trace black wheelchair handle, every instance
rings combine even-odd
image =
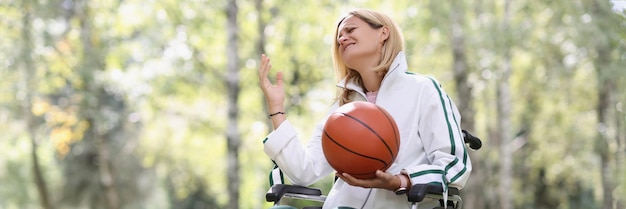
[[[464,142],[468,144],[471,149],[476,150],[480,149],[482,146],[482,142],[479,138],[472,135],[466,130],[462,130],[462,131],[464,135]]]
[[[285,193],[298,194],[315,196],[319,196],[322,195],[322,191],[318,189],[301,186],[295,185],[277,184],[272,186],[271,186],[270,190],[266,193],[266,201],[269,202],[278,202],[283,197]]]
[[[444,194],[443,193],[443,188],[441,185],[435,184],[415,184],[417,185],[413,185],[407,194],[407,198],[409,202],[414,203],[423,201],[427,194],[440,195]],[[458,189],[453,187],[449,187],[448,190],[448,195],[459,195],[460,193]]]

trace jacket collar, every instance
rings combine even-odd
[[[390,66],[390,70],[386,74],[384,77],[381,85],[381,89],[388,83],[389,83],[401,74],[404,74],[407,70],[408,66],[404,52],[400,51],[397,55],[394,60]],[[344,86],[348,89],[356,91],[364,95],[364,91],[361,86],[357,85],[354,81],[347,81],[345,77],[343,80],[336,84],[339,88],[344,88]],[[348,82],[346,86],[346,82]]]

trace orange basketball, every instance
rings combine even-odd
[[[345,172],[357,178],[364,179],[376,178],[375,171],[380,170],[384,171],[391,166],[397,155],[399,149],[400,137],[396,123],[389,113],[381,107],[373,103],[357,101],[345,104],[332,113],[326,122],[323,130],[322,139],[322,146],[325,157],[331,166],[340,173]]]

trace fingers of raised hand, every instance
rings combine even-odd
[[[271,65],[269,57],[268,57],[264,54],[262,54],[261,60],[261,64],[259,70],[259,76],[265,77],[268,73],[270,68],[271,68]]]
[[[271,63],[269,57],[268,57],[264,54],[262,54],[261,59],[261,65],[260,65],[258,74],[260,82],[261,82],[261,86],[264,87],[271,85],[270,81],[268,77],[268,73],[271,68]]]

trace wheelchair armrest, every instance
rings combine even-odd
[[[322,195],[322,191],[318,189],[301,186],[295,185],[277,184],[272,186],[266,194],[266,201],[269,202],[278,202],[286,193],[297,194],[316,196],[318,196]]]
[[[440,195],[444,194],[443,193],[443,189],[441,185],[433,184],[417,184],[412,186],[410,190],[407,194],[407,197],[408,201],[414,203],[423,201],[427,194]],[[459,195],[460,193],[458,189],[453,187],[449,187],[448,190],[448,195]]]

